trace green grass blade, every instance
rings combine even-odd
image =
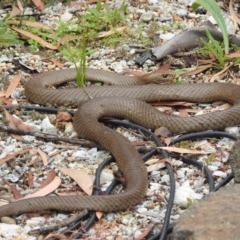
[[[194,4],[192,5],[193,9],[200,5],[204,7],[213,17],[217,23],[221,30],[223,37],[225,50],[225,54],[229,54],[229,42],[227,29],[225,21],[222,15],[221,10],[219,6],[216,2],[215,0],[196,0]]]

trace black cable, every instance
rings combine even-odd
[[[169,226],[169,222],[174,199],[175,189],[175,180],[173,171],[170,165],[166,161],[166,165],[168,172],[170,180],[170,190],[169,201],[167,207],[166,214],[164,220],[163,227],[161,232],[151,237],[147,240],[159,239],[162,240],[166,239],[167,234],[171,232],[173,228],[173,224]],[[191,140],[201,138],[217,137],[216,138],[222,137],[226,137],[233,140],[236,140],[236,137],[230,134],[224,132],[212,131],[206,131],[204,132],[188,134],[184,135],[172,140],[171,144],[186,140]],[[233,178],[232,174],[228,175],[219,185],[214,188],[214,182],[212,176],[211,171],[201,163],[198,162],[186,157],[182,157],[182,161],[186,163],[194,165],[199,168],[203,169],[207,177],[209,184],[209,191],[217,191],[221,187],[225,185]],[[115,125],[119,125],[136,129],[140,130],[147,135],[151,136],[152,140],[156,142],[157,146],[162,146],[162,144],[156,135],[150,131],[142,127],[137,125],[130,122],[123,121],[117,120],[104,120],[103,122],[108,124]],[[56,113],[60,110],[53,108],[48,108],[25,106],[20,106],[20,108],[27,110],[31,110],[42,111],[50,113]],[[88,230],[92,225],[96,219],[96,215],[92,213],[92,215],[88,221],[85,225],[84,230]],[[143,157],[143,161],[149,158],[152,154],[158,153],[158,150],[154,149],[148,153]],[[79,227],[81,223],[81,221],[72,226],[66,231],[63,233],[68,233],[73,230]],[[109,187],[106,192],[106,194],[111,192],[118,183],[115,180]],[[160,151],[164,159],[169,157],[166,151],[161,149]],[[83,233],[81,230],[75,237],[75,239],[81,237]],[[98,180],[101,179],[96,177],[96,184],[98,187]],[[100,176],[102,165],[99,169],[98,175]],[[74,115],[74,111],[67,111],[72,115]],[[6,109],[11,109],[16,107],[6,107]],[[108,159],[103,165],[107,164],[108,160],[113,161]],[[97,189],[94,194],[98,194]]]
[[[172,210],[175,193],[175,178],[174,173],[170,164],[166,162],[166,165],[169,176],[170,182],[170,193],[168,202],[166,212],[164,219],[164,221],[160,237],[159,239],[162,240],[166,239],[166,238],[168,231],[171,213]],[[151,136],[153,141],[158,145],[156,146],[163,146],[163,145],[157,136],[152,132],[141,126],[128,122],[116,120],[104,120],[105,125],[106,123],[116,125],[126,126],[134,129],[138,129],[142,131],[144,133]],[[163,158],[168,158],[168,153],[164,150],[161,149],[160,151]]]
[[[228,138],[232,140],[236,140],[237,138],[237,137],[231,134],[225,132],[217,131],[203,131],[205,132],[200,132],[187,134],[180,136],[175,139],[174,138],[171,142],[171,144],[174,144],[181,141],[190,140],[198,139],[203,138],[217,138],[224,137]]]
[[[169,231],[169,222],[171,214],[173,203],[175,192],[175,179],[173,171],[170,165],[167,162],[166,166],[170,177],[170,192],[169,199],[165,216],[164,221],[163,228],[161,232],[161,238],[159,239],[165,239],[167,234]],[[162,146],[162,144],[156,135],[150,131],[142,127],[132,123],[124,121],[118,120],[104,120],[104,124],[105,123],[117,126],[121,125],[122,126],[140,130],[145,134],[149,136],[149,134],[154,141],[155,141],[158,146]],[[84,229],[77,233],[74,237],[74,239],[76,239],[82,237],[84,231],[87,231],[92,225],[96,219],[96,217],[95,213],[94,213],[87,222],[84,227]],[[102,170],[104,166],[108,164],[109,162],[108,163],[104,161],[103,165],[99,166],[96,175],[96,182],[97,187],[99,182],[100,184],[100,175]],[[146,160],[153,155],[157,154],[158,150],[157,149],[153,149],[142,157],[144,161]],[[161,152],[164,158],[167,158],[168,156],[167,152],[165,150],[161,150]],[[65,234],[70,232],[68,231],[74,231],[73,226],[71,228],[64,232]],[[111,192],[108,187],[106,194]],[[118,183],[117,182],[116,179],[113,183],[114,187],[115,186],[114,182]],[[75,225],[79,227],[79,224]]]
[[[219,190],[220,188],[224,186],[231,181],[234,177],[232,173],[228,174],[230,175],[226,175],[228,176],[213,189],[214,192]]]
[[[199,139],[204,138],[216,138],[225,137],[235,141],[237,140],[237,137],[236,136],[229,133],[218,131],[205,131],[203,132],[186,134],[176,138],[171,141],[170,145],[180,142],[180,141],[191,140]],[[215,187],[214,184],[214,180],[212,176],[212,173],[210,177],[209,170],[206,166],[206,170],[205,168],[204,171],[208,179],[209,185],[209,191],[216,191],[220,188],[224,186],[231,181],[234,177],[232,174],[230,174],[220,183]],[[200,162],[195,161],[193,165],[198,163]],[[189,158],[188,161],[190,160]]]

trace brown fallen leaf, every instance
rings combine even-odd
[[[164,159],[160,159],[162,160],[157,159],[152,159],[151,162],[152,162],[153,164],[154,160],[156,161],[156,163],[151,165],[147,167],[147,172],[152,172],[152,171],[161,169],[166,167],[165,161],[166,162],[167,162],[171,164],[171,163],[170,159],[166,158]],[[150,161],[147,161],[145,164],[149,163]]]
[[[28,182],[29,188],[32,188],[33,186],[33,176],[32,172],[29,172],[28,175]]]
[[[153,224],[149,224],[147,228],[143,233],[138,236],[139,237],[134,238],[134,240],[141,240],[145,238],[152,230],[154,225]]]
[[[19,9],[20,9],[21,12],[25,11],[24,10],[22,3],[20,0],[17,0],[17,4]]]
[[[10,13],[10,16],[7,18],[9,19],[19,15],[22,13],[21,11],[17,6],[13,5],[12,4],[12,9]]]
[[[93,181],[91,177],[87,174],[85,172],[73,169],[65,168],[60,167],[59,170],[60,171],[65,174],[66,174],[76,181],[78,185],[82,188],[83,191],[89,195],[93,194],[92,193],[93,187]]]
[[[56,239],[67,240],[71,239],[69,237],[63,234],[53,233],[51,233],[47,235],[44,239],[45,240]]]
[[[52,169],[47,176],[47,177],[42,183],[40,187],[41,188],[43,188],[49,184],[50,184],[50,181],[51,183],[56,176],[56,172]]]
[[[188,117],[188,112],[185,110],[187,109],[181,108],[178,109],[179,112],[179,116],[182,117]]]
[[[162,127],[155,129],[154,134],[159,137],[159,136],[162,137],[168,137],[172,136],[172,134],[169,130],[169,129],[165,127]]]
[[[153,106],[192,106],[196,104],[194,103],[187,102],[177,101],[160,101],[162,102],[152,103],[150,104]]]
[[[213,67],[212,66],[211,64],[206,65],[206,63],[204,62],[205,64],[201,63],[205,66],[200,66],[199,61],[198,62],[198,66],[193,68],[194,69],[191,69],[181,75],[182,76],[189,76],[197,74],[202,72],[209,68]]]
[[[30,126],[24,123],[18,118],[11,115],[7,110],[3,108],[4,110],[4,111],[6,118],[9,122],[9,127],[13,128],[17,128],[23,130],[28,130],[26,131],[33,129]],[[22,140],[24,139],[20,136],[16,134],[11,134],[12,137],[16,139],[21,141]]]
[[[128,27],[126,26],[121,26],[123,27],[119,27],[117,28],[106,32],[98,35],[98,39],[99,37],[100,39],[106,37],[107,37],[114,34],[118,32],[122,32]]]
[[[146,144],[148,142],[144,141],[136,141],[131,143],[135,146],[142,146]]]
[[[210,154],[213,152],[200,151],[196,150],[192,150],[180,148],[174,147],[157,147],[157,148],[166,150],[167,151],[171,152],[175,152],[183,154]]]
[[[56,60],[55,58],[50,58],[49,60],[53,63],[59,68],[63,68],[64,65]]]
[[[38,197],[45,196],[49,194],[55,190],[59,187],[61,183],[61,180],[57,175],[52,182],[43,188],[36,192],[30,195],[24,197],[23,199]]]
[[[232,107],[232,105],[228,103],[224,103],[226,104],[223,104],[217,107],[218,110],[225,110],[231,107]]]
[[[32,148],[28,148],[26,149],[20,150],[14,153],[10,154],[9,154],[5,157],[1,159],[0,160],[0,166],[5,163],[17,156],[20,155],[24,154],[25,153],[30,152],[28,151]]]
[[[122,236],[118,236],[120,235],[116,236],[115,240],[123,240]]]
[[[69,176],[77,182],[80,187],[81,187],[83,191],[89,195],[93,194],[92,193],[93,187],[93,183],[92,179],[89,175],[82,171],[78,170],[65,168],[59,167],[59,170],[63,173]]]
[[[214,82],[216,80],[228,70],[233,64],[234,63],[229,63],[231,64],[225,65],[224,69],[218,72],[211,77],[210,82]]]
[[[17,29],[17,28],[12,27],[10,28],[17,32],[21,34],[22,36],[33,39],[34,40],[41,44],[47,48],[52,50],[56,50],[59,48],[47,42],[43,39],[38,36],[31,33],[27,31],[21,29]]]
[[[47,166],[48,162],[48,158],[47,154],[40,149],[38,147],[37,151],[41,157],[42,161],[43,161],[43,165],[46,166]]]
[[[21,25],[32,27],[39,29],[51,30],[55,30],[54,29],[51,24],[46,24],[39,22],[33,22],[26,20],[19,21],[17,20],[7,20],[6,22],[9,24],[16,25],[23,24]]]
[[[17,75],[15,75],[11,81],[11,82],[6,91],[5,96],[7,98],[9,98],[13,91],[15,90],[19,83],[21,79],[21,77],[18,73]]]
[[[13,193],[16,200],[23,198],[22,194],[20,192],[14,185],[9,183],[9,182],[4,179],[3,180],[10,188]]]
[[[32,0],[32,1],[37,8],[42,11],[44,10],[45,6],[44,7],[44,2],[41,0]]]
[[[99,221],[102,217],[103,215],[103,212],[97,211],[96,213],[96,217],[98,218]]]
[[[231,16],[233,21],[238,24],[240,24],[240,20],[236,14],[233,8],[233,2],[234,1],[230,0],[229,5],[229,10],[230,16]]]

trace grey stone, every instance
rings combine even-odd
[[[239,240],[240,232],[239,222],[240,210],[239,206],[240,200],[240,184],[233,184],[223,188],[216,192],[213,192],[207,195],[203,199],[196,203],[184,212],[180,217],[173,230],[173,240],[201,240],[205,239],[218,240]]]

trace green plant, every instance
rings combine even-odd
[[[86,81],[86,62],[87,50],[86,38],[83,36],[81,40],[81,45],[79,48],[68,46],[70,45],[65,45],[63,49],[62,47],[61,53],[65,56],[71,61],[72,61],[76,69],[76,81],[78,86],[81,87],[85,85]]]
[[[62,55],[63,54],[73,62],[76,69],[77,75],[76,77],[78,86],[81,87],[85,85],[86,75],[86,56],[89,54],[86,52],[87,48],[87,41],[94,41],[97,37],[99,31],[104,30],[108,30],[120,23],[124,19],[128,4],[122,3],[120,9],[111,9],[106,5],[101,4],[101,0],[98,0],[95,8],[89,8],[87,13],[82,16],[78,15],[79,24],[71,24],[73,25],[60,24],[59,29],[58,27],[57,34],[60,36],[64,36],[66,33],[66,31],[70,32],[74,34],[77,33],[81,33],[82,37],[81,38],[81,44],[79,48],[74,47],[70,47],[69,43],[63,45]],[[110,39],[108,41],[116,44],[116,38]]]
[[[19,40],[16,35],[9,33],[7,32],[9,31],[8,24],[5,22],[6,20],[9,16],[8,14],[4,19],[0,20],[0,46],[9,46],[19,43]]]
[[[192,7],[194,10],[200,6],[200,5],[204,7],[213,17],[221,30],[223,36],[225,52],[226,55],[229,54],[229,42],[227,29],[225,21],[222,15],[221,10],[219,6],[215,0],[196,0],[192,5]]]
[[[187,198],[187,203],[186,208],[188,208],[192,206],[193,204],[193,200],[189,198]]]
[[[211,153],[209,156],[204,159],[205,162],[207,166],[211,164],[215,159],[216,158],[216,154],[215,153]]]
[[[230,58],[224,54],[224,52],[219,42],[214,39],[208,30],[206,30],[206,34],[209,40],[209,42],[207,42],[202,39],[201,40],[205,48],[215,56],[218,61],[218,63],[212,63],[216,68],[223,69],[225,65],[225,62],[229,60]]]

